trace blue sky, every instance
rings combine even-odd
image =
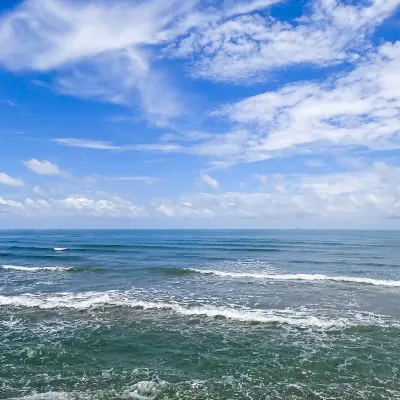
[[[400,0],[316,0],[312,1],[276,0],[94,0],[84,1],[48,0],[2,1],[0,7],[0,228],[400,228]]]

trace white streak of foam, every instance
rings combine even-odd
[[[70,293],[57,293],[53,295],[33,294],[26,294],[15,296],[0,296],[0,306],[4,306],[49,309],[76,309],[80,310],[110,307],[127,307],[145,310],[166,310],[180,315],[193,316],[219,317],[235,321],[282,325],[304,328],[325,329],[341,329],[353,326],[362,326],[375,325],[389,327],[400,327],[399,323],[387,316],[382,316],[369,313],[351,313],[341,317],[317,316],[313,310],[295,309],[288,308],[283,310],[275,309],[266,310],[242,308],[224,308],[209,306],[188,307],[179,303],[155,302],[131,299],[128,292],[109,291],[107,292],[89,292],[76,294]]]
[[[85,399],[90,400],[88,399],[93,399],[93,397],[88,395],[87,396],[82,393],[78,394],[81,396],[77,397],[77,394],[73,393],[61,392],[46,392],[44,393],[40,393],[28,395],[21,397],[9,399],[12,400],[75,400],[78,398],[83,400]]]
[[[137,400],[153,400],[164,390],[168,387],[168,383],[164,381],[140,381],[130,387],[125,389],[122,393],[117,393],[112,390],[108,393],[110,397],[114,398],[116,395],[119,398]],[[11,399],[9,400],[74,400],[78,399],[85,400],[93,400],[99,398],[106,398],[104,392],[94,391],[96,392],[54,392],[36,393],[17,398]]]
[[[3,264],[2,269],[7,270],[12,270],[30,272],[37,272],[52,271],[56,271],[60,272],[65,271],[69,271],[73,269],[73,267],[66,267],[52,266],[32,267],[21,266],[13,265],[4,265]]]
[[[239,279],[247,278],[254,279],[274,280],[283,281],[330,281],[366,284],[378,286],[400,287],[400,280],[386,280],[363,277],[336,276],[332,276],[321,274],[277,274],[242,272],[229,272],[214,270],[207,270],[191,268],[185,270],[205,275],[211,275]]]
[[[68,249],[66,248],[54,248],[54,251],[65,251]]]

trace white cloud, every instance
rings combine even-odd
[[[24,184],[22,180],[18,178],[13,178],[8,175],[8,174],[1,172],[0,173],[0,184],[17,187],[19,186],[23,186]]]
[[[347,59],[357,58],[359,52],[367,47],[364,40],[367,35],[387,17],[392,14],[400,3],[399,0],[373,0],[368,4],[348,5],[332,0],[318,0],[313,3],[312,13],[291,23],[278,21],[268,16],[264,17],[258,14],[242,15],[228,19],[220,19],[207,23],[180,39],[167,50],[172,57],[194,58],[192,73],[197,76],[224,81],[244,81],[278,67],[302,63],[324,65],[341,62]],[[244,5],[238,3],[236,8],[249,12],[257,8],[257,3],[269,3],[255,1]]]
[[[111,51],[122,49],[136,49],[145,44],[156,44],[165,40],[171,34],[170,23],[191,10],[195,2],[190,0],[183,3],[177,0],[166,2],[162,0],[153,0],[136,3],[120,1],[115,1],[111,4],[102,2],[90,1],[83,2],[54,0],[43,1],[39,0],[29,0],[23,2],[17,7],[2,18],[0,33],[0,61],[10,69],[30,69],[46,71],[67,65]]]
[[[202,181],[203,182],[209,186],[214,189],[219,189],[219,184],[218,180],[215,179],[208,175],[209,174],[202,173],[200,177]]]
[[[71,147],[87,148],[91,149],[110,150],[119,150],[122,148],[119,146],[115,146],[108,142],[92,140],[81,139],[73,138],[58,138],[51,140],[58,144]]]
[[[79,97],[90,98],[124,105],[133,109],[138,104],[146,117],[155,125],[166,125],[170,119],[178,116],[183,111],[179,96],[162,72],[153,68],[153,55],[142,48],[164,43],[199,22],[203,17],[192,12],[197,0],[179,1],[150,0],[141,2],[112,1],[113,3],[93,1],[86,2],[54,0],[45,1],[37,0],[26,0],[11,11],[5,14],[0,21],[0,64],[11,70],[61,71],[55,87],[63,93]]]
[[[207,207],[203,207],[193,196],[195,203],[193,204],[189,201],[186,198],[175,203],[170,200],[164,200],[159,207],[158,205],[157,211],[167,218],[187,218],[206,219],[210,219],[218,216],[216,213]]]
[[[263,192],[250,193],[232,192],[213,194],[202,193],[185,196],[174,202],[170,201],[162,203],[168,205],[169,217],[214,218],[237,220],[241,218],[254,219],[265,219],[298,218],[320,220],[331,226],[337,218],[346,225],[350,220],[398,218],[400,214],[400,167],[389,167],[381,161],[362,171],[337,173],[317,176],[310,175],[282,177],[278,180],[272,178]]]
[[[105,217],[111,217],[116,218],[125,217],[132,218],[147,217],[147,210],[142,206],[138,206],[127,200],[122,199],[118,197],[113,197],[109,199],[94,199],[85,197],[73,196],[60,199],[41,199],[35,200],[28,198],[21,202],[5,199],[0,196],[0,213],[28,217],[53,217],[57,216],[61,217],[76,216]]]
[[[167,205],[163,204],[161,204],[157,209],[160,213],[167,217],[172,217],[174,216],[174,212],[172,208]]]
[[[86,148],[91,149],[106,150],[141,151],[167,152],[178,152],[183,151],[183,147],[180,145],[172,143],[152,143],[131,145],[127,144],[123,145],[115,145],[109,142],[99,141],[87,139],[67,138],[57,138],[51,140],[60,145],[71,147]]]
[[[296,153],[318,154],[328,150],[360,147],[375,150],[399,149],[400,131],[400,85],[396,75],[400,68],[400,42],[383,44],[374,51],[368,52],[352,71],[326,80],[319,84],[307,82],[286,85],[275,91],[266,92],[220,108],[211,113],[215,117],[223,117],[234,126],[227,133],[203,134],[196,133],[192,138],[169,134],[161,143],[117,146],[107,143],[100,142],[99,148],[183,153],[208,157],[215,167],[224,167],[239,163],[260,161],[270,158],[292,155]],[[91,147],[91,142],[81,141],[77,139],[57,139],[60,144]]]
[[[185,153],[210,158],[213,166],[224,167],[243,162],[252,162],[299,153],[318,154],[327,150],[360,147],[376,150],[399,149],[400,125],[400,86],[397,73],[400,68],[400,42],[383,44],[374,51],[370,50],[352,71],[327,79],[320,83],[307,81],[286,85],[279,89],[253,96],[232,104],[226,104],[213,112],[212,116],[225,118],[233,127],[226,133],[217,133],[213,134],[197,132],[189,135],[168,135],[163,137],[161,143],[115,146],[109,143],[100,142],[98,148]],[[77,139],[57,139],[58,143],[72,146],[93,147],[90,141],[81,141]]]
[[[283,0],[253,0],[247,1],[239,0],[233,1],[235,0],[225,1],[225,9],[224,16],[231,16],[243,14],[247,14],[257,10],[262,10],[282,1]]]
[[[361,170],[320,175],[305,175],[271,176],[260,191],[253,193],[236,192],[214,193],[196,193],[183,196],[176,200],[166,199],[151,202],[145,207],[117,196],[109,196],[105,193],[94,193],[90,196],[74,195],[60,198],[34,199],[28,198],[21,202],[0,197],[0,215],[15,215],[23,217],[84,216],[121,218],[160,217],[180,219],[185,218],[204,220],[228,221],[239,227],[241,219],[253,220],[255,225],[260,221],[276,221],[273,226],[284,226],[289,221],[318,221],[324,226],[332,226],[339,222],[343,226],[347,226],[352,221],[381,221],[400,218],[400,167],[390,166],[382,162],[378,162]]]
[[[300,84],[288,85],[277,91],[264,93],[224,107],[214,114],[226,116],[230,121],[248,129],[249,135],[236,154],[238,160],[249,162],[279,156],[285,153],[302,152],[307,151],[320,152],[327,148],[360,146],[375,150],[394,149],[399,148],[400,122],[400,85],[396,75],[400,67],[400,42],[392,44],[387,43],[379,47],[377,52],[370,52],[365,59],[349,74],[330,79],[320,85],[305,82]]]
[[[62,172],[59,167],[55,164],[47,160],[46,160],[30,159],[32,160],[23,161],[23,164],[34,172],[41,175],[60,175],[63,173]]]

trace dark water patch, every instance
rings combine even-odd
[[[13,257],[14,258],[18,258],[20,257],[27,260],[54,260],[54,262],[61,262],[59,261],[72,262],[81,261],[85,259],[84,257],[77,255],[69,255],[65,253],[61,253],[57,254],[43,254],[41,255],[37,254],[17,255],[12,255],[8,256],[9,258]]]
[[[79,243],[79,247],[74,250],[81,249],[90,249],[94,250],[99,249],[116,249],[114,250],[123,249],[129,249],[135,246],[134,244],[105,244],[107,243],[101,244],[100,244]]]
[[[39,252],[48,251],[54,252],[54,247],[50,247],[28,246],[18,246],[14,245],[8,247],[8,250],[17,251]]]
[[[131,254],[137,254],[141,253],[141,251],[136,249],[131,246],[130,247],[116,248],[103,247],[99,247],[95,249],[93,248],[77,247],[73,247],[69,249],[69,252],[74,254],[77,253],[82,253],[87,254],[85,253],[96,255],[96,254],[109,253]]]
[[[346,260],[320,260],[306,259],[304,260],[288,260],[288,264],[298,264],[321,265],[336,265],[359,266],[382,267],[399,267],[399,264],[387,263],[371,262],[355,261],[350,259]]]

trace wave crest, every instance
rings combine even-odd
[[[30,267],[25,266],[9,265],[4,265],[3,264],[2,269],[7,270],[12,270],[30,272],[39,272],[50,271],[57,272],[72,271],[77,269],[73,267],[50,266]]]
[[[103,268],[96,267],[90,268],[92,267],[80,267],[46,266],[29,266],[7,265],[2,265],[0,269],[6,270],[26,272],[30,273],[39,272],[81,272],[104,271]]]
[[[284,281],[329,281],[353,283],[366,284],[378,286],[400,287],[400,280],[387,280],[364,277],[336,276],[332,276],[321,274],[304,274],[300,273],[296,274],[275,274],[259,272],[260,273],[244,272],[230,272],[226,271],[186,268],[185,270],[189,273],[196,273],[206,275],[239,279],[245,278]]]
[[[0,296],[0,306],[27,308],[37,308],[46,310],[57,309],[74,309],[79,310],[98,309],[114,307],[123,307],[147,311],[153,310],[158,311],[167,311],[178,315],[219,318],[246,323],[257,323],[275,325],[283,325],[301,328],[328,330],[335,330],[363,326],[400,327],[400,322],[389,317],[370,313],[350,312],[339,317],[325,315],[316,310],[288,308],[284,309],[258,309],[223,307],[218,307],[211,305],[189,306],[183,303],[175,302],[150,301],[130,298],[131,292],[109,291],[105,292],[65,293],[57,293],[53,295],[35,294],[30,293],[14,296]]]

